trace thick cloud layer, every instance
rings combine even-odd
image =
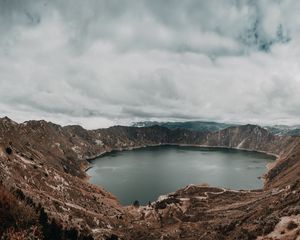
[[[43,118],[64,124],[78,123],[91,128],[146,119],[167,120],[184,120],[199,119],[240,122],[267,123],[300,123],[300,78],[299,74],[300,44],[300,2],[296,0],[263,0],[259,1],[245,0],[206,1],[190,0],[152,0],[146,1],[94,0],[34,1],[0,0],[0,107],[1,115],[7,115],[19,121]]]

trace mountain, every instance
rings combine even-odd
[[[143,121],[141,122],[136,122],[131,125],[134,127],[147,127],[156,125],[168,128],[173,130],[176,129],[185,129],[193,131],[208,132],[214,132],[233,126],[239,126],[236,124],[220,123],[216,122],[202,121],[197,121],[177,122],[167,122],[147,121]]]
[[[300,126],[298,125],[291,126],[285,125],[276,125],[272,126],[266,126],[265,128],[273,134],[283,136],[300,136]]]
[[[135,122],[130,125],[133,127],[148,127],[157,125],[160,126],[165,127],[172,130],[177,129],[185,129],[193,131],[208,132],[215,132],[234,126],[240,126],[240,124],[222,123],[217,122],[201,121],[174,122],[169,122],[147,121],[142,121],[140,122]],[[268,131],[275,135],[282,136],[300,136],[300,125],[273,125],[271,126],[264,126]]]
[[[47,121],[29,121],[19,124],[8,118],[0,118],[0,236],[6,239],[10,236],[35,236],[46,239],[141,239],[145,240],[162,239],[269,239],[273,236],[279,236],[283,239],[295,239],[300,230],[299,204],[300,200],[300,137],[274,135],[265,128],[254,125],[233,126],[214,132],[193,131],[185,129],[170,129],[162,126],[138,127],[115,126],[106,129],[86,130],[80,126],[61,126]],[[160,198],[148,206],[121,206],[115,197],[104,189],[88,183],[85,171],[90,165],[88,160],[114,150],[118,151],[163,144],[168,144],[233,148],[264,152],[276,155],[277,159],[264,176],[265,184],[263,189],[238,191],[210,186],[190,185]],[[18,219],[25,219],[21,224]]]

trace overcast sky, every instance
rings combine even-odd
[[[261,124],[300,123],[300,1],[296,0],[201,0],[138,0],[134,1],[114,0],[53,0],[49,1],[23,0],[0,0],[0,108],[1,116],[8,116],[15,120],[44,119],[63,124],[80,124],[89,128],[105,127],[116,124],[127,124],[133,121],[146,120],[210,120]]]

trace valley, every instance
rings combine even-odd
[[[295,239],[299,236],[300,192],[300,137],[274,135],[267,130],[255,125],[234,126],[214,132],[200,132],[181,129],[171,130],[162,126],[140,127],[127,127],[117,126],[105,129],[86,130],[79,126],[68,126],[64,127],[45,121],[30,121],[19,124],[8,118],[1,118],[0,123],[0,180],[2,187],[35,210],[40,215],[47,214],[47,222],[39,223],[44,234],[54,220],[58,236],[70,236],[70,231],[76,232],[68,239],[212,239],[266,239],[279,234],[282,239]],[[112,151],[118,151],[164,144],[209,146],[214,147],[235,148],[268,153],[278,156],[264,177],[264,188],[256,190],[229,190],[212,186],[190,185],[161,197],[147,206],[131,206],[123,207],[115,196],[102,188],[88,183],[85,170],[90,166],[89,160]],[[55,236],[48,235],[48,239],[55,239]],[[31,231],[29,227],[23,231]],[[290,229],[289,224],[295,226]]]

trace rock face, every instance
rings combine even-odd
[[[62,231],[76,230],[76,235],[64,235],[65,238],[124,239],[254,239],[268,239],[273,236],[284,239],[294,239],[300,232],[299,220],[300,208],[300,138],[287,136],[275,136],[263,128],[253,125],[231,127],[215,132],[196,132],[182,129],[172,130],[159,126],[137,128],[117,126],[106,129],[86,130],[79,126],[68,126],[64,127],[44,121],[30,121],[18,124],[7,118],[1,118],[0,123],[0,179],[2,186],[38,211],[43,209],[49,222],[54,220]],[[121,206],[112,194],[87,182],[85,170],[89,165],[87,160],[113,150],[124,150],[162,144],[180,144],[200,146],[224,147],[266,152],[278,156],[277,160],[266,174],[264,189],[253,191],[236,191],[205,186],[197,186],[191,185],[161,198],[147,206]],[[294,221],[293,229],[289,229],[288,221]]]

